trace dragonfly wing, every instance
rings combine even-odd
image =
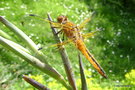
[[[62,24],[54,22],[49,21],[51,24],[53,28],[62,28]]]
[[[84,20],[78,27],[81,31],[87,23],[91,20],[91,18],[87,18],[89,19]]]
[[[97,32],[99,31],[94,31],[86,34],[82,34],[83,39],[84,38],[88,38],[94,36],[96,32]]]
[[[50,46],[52,47],[65,45],[73,41],[70,39],[69,39],[63,42],[52,45]]]
[[[67,40],[63,42],[51,45],[42,47],[37,50],[41,50],[45,48],[54,47],[58,47],[59,45],[59,47],[63,45],[65,45],[73,41],[70,39],[68,40]]]
[[[29,16],[34,16],[36,18],[43,20],[43,21],[51,23],[52,27],[59,28],[63,27],[62,26],[62,24],[56,22],[50,21],[44,18],[34,14],[29,14]]]
[[[78,27],[81,31],[87,23],[95,16],[95,12],[93,12],[91,16],[89,16],[91,17],[87,19],[82,22]]]

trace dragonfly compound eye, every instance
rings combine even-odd
[[[65,23],[67,21],[67,17],[65,16],[58,16],[57,21],[60,23]]]

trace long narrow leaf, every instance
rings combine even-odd
[[[23,78],[24,80],[39,90],[51,90],[40,83],[36,81],[31,78],[28,77],[24,75]]]
[[[8,34],[1,30],[0,31],[0,36],[2,36],[8,39],[12,39]]]
[[[69,87],[68,84],[67,84],[62,76],[63,75],[61,75],[53,68],[47,64],[46,64],[42,62],[38,59],[34,57],[22,50],[17,47],[14,47],[11,43],[11,41],[4,38],[0,36],[0,44],[2,45],[8,49],[9,49],[17,55],[19,56],[32,65],[37,68],[49,75],[57,80],[62,84],[68,89],[70,89],[70,85]]]
[[[11,30],[24,41],[27,42],[27,43],[30,47],[32,50],[36,52],[38,49],[37,45],[26,35],[23,31],[18,28],[13,24],[11,23],[3,17],[1,15],[0,17],[0,21],[7,27]]]
[[[1,22],[7,27],[11,30],[21,39],[22,39],[23,42],[27,44],[31,51],[32,50],[36,55],[35,56],[46,63],[47,63],[47,62],[44,55],[40,50],[39,52],[37,45],[26,35],[23,31],[18,28],[13,24],[4,18],[5,17],[0,16],[0,22]]]
[[[60,53],[63,61],[64,66],[68,79],[68,80],[70,84],[74,90],[78,90],[77,89],[74,76],[70,62],[69,58],[68,57],[67,53],[64,47],[65,46],[61,46],[59,50]],[[55,38],[58,43],[61,43],[62,42],[60,38],[58,37],[57,30],[51,26],[52,31]],[[48,13],[48,18],[51,22],[52,20],[49,14]]]
[[[10,45],[15,47],[29,54],[30,54],[30,51],[22,46],[12,41],[8,40],[7,41],[9,44],[10,42]]]
[[[82,88],[80,89],[84,90],[87,90],[87,85],[84,72],[83,63],[79,52],[78,56],[79,60],[80,73],[81,78]]]

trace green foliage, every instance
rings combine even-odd
[[[134,32],[135,24],[134,26],[135,21],[135,17],[132,5],[135,5],[133,0],[128,1],[127,5],[125,7],[124,2],[118,0],[102,0],[104,1],[96,0],[79,0],[63,0],[0,0],[0,16],[4,16],[15,24],[30,36],[38,45],[42,47],[51,45],[56,43],[55,42],[48,23],[38,19],[33,18],[28,16],[28,14],[36,14],[41,16],[47,18],[46,14],[49,12],[55,21],[57,16],[62,14],[68,16],[70,20],[76,23],[76,24],[80,24],[84,19],[90,17],[92,11],[95,11],[96,13],[95,17],[92,20],[86,27],[87,30],[84,30],[85,34],[91,31],[100,30],[94,37],[87,40],[86,43],[90,52],[94,54],[95,58],[99,61],[109,77],[107,80],[100,78],[98,74],[93,70],[87,60],[83,56],[83,61],[85,65],[85,69],[89,71],[85,72],[89,88],[94,89],[122,89],[128,87],[117,87],[117,85],[129,85],[134,84],[134,77],[130,76],[135,71],[128,72],[135,67],[134,61],[135,55],[135,30]],[[0,45],[0,64],[1,68],[0,69],[0,81],[7,77],[13,78],[9,80],[13,83],[6,83],[11,90],[21,90],[22,87],[26,90],[34,90],[30,85],[25,82],[21,80],[20,81],[21,77],[16,77],[18,74],[13,73],[16,68],[19,73],[19,76],[25,73],[32,74],[37,77],[42,73],[36,70],[29,66],[25,62],[18,60],[19,58],[10,52],[5,50]],[[43,48],[42,52],[45,52],[47,58],[51,61],[48,62],[55,67],[60,72],[65,76],[65,73],[62,67],[59,53],[53,53],[58,51],[56,48]],[[77,52],[74,47],[66,46],[69,55],[74,69],[75,71],[77,84],[80,89],[79,84],[80,79],[79,74],[79,68],[78,63]],[[47,76],[44,76],[44,81],[42,77],[41,79],[42,83],[46,85],[47,84],[49,88],[56,89],[52,86],[56,86],[56,88],[64,88],[59,84],[58,84]],[[19,41],[23,45],[21,41],[4,27],[0,27],[0,29],[6,30],[11,36],[16,38],[18,43]],[[22,67],[18,65],[21,63]],[[135,88],[132,85],[131,88]],[[16,66],[15,69],[13,66]],[[128,0],[123,0],[124,1]],[[0,83],[2,86],[1,82]]]

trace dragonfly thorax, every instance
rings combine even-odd
[[[79,29],[76,24],[73,23],[67,20],[69,19],[65,16],[58,16],[57,21],[57,22],[61,24],[62,25],[61,29],[62,27],[62,30],[66,36],[70,39],[75,39],[73,40],[82,39],[81,35],[80,34]]]
[[[63,26],[62,30],[66,36],[70,39],[77,40],[75,39],[81,38],[80,34],[77,27],[74,23],[67,21],[67,22],[63,24]]]

